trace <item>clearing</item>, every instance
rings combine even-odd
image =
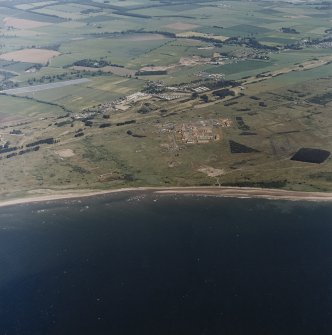
[[[24,49],[17,51],[7,53],[0,55],[0,59],[1,59],[9,61],[14,61],[30,63],[34,63],[47,64],[48,61],[52,58],[59,55],[60,53],[61,52],[51,50],[43,49],[37,49],[33,48],[35,49]]]
[[[75,156],[75,154],[72,149],[63,149],[61,150],[55,151],[55,153],[59,155],[62,158],[69,158]]]
[[[171,23],[163,26],[162,28],[170,29],[175,30],[191,30],[199,27],[199,25],[187,23],[181,22],[177,22],[175,23]]]
[[[47,22],[33,21],[35,20],[20,19],[13,17],[7,17],[3,19],[3,22],[6,27],[13,27],[19,29],[32,29],[47,26],[51,25],[52,23]]]
[[[222,169],[218,169],[208,166],[202,166],[202,167],[198,169],[198,171],[206,174],[207,176],[212,177],[217,177],[222,175],[225,174],[224,170]]]

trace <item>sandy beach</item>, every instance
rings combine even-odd
[[[75,190],[68,192],[55,191],[40,195],[32,195],[26,197],[0,201],[0,207],[11,206],[15,205],[33,203],[84,198],[96,196],[121,193],[144,192],[148,192],[161,195],[166,194],[198,195],[209,196],[243,198],[258,198],[274,200],[310,201],[332,201],[332,193],[318,192],[304,192],[275,189],[235,187],[169,187],[165,188],[161,187],[140,187],[136,188],[127,188],[108,190],[103,191],[97,190]]]

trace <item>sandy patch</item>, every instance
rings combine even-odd
[[[16,5],[15,4],[15,8],[23,10],[29,10],[35,8],[35,7],[44,6],[55,4],[59,1],[42,1],[40,2],[27,3]]]
[[[177,23],[172,23],[162,26],[162,28],[170,29],[175,30],[189,30],[194,29],[198,27],[199,27],[199,25],[187,23],[181,22],[175,22]]]
[[[267,72],[261,77],[257,78],[255,75],[255,77],[251,77],[245,80],[242,84],[243,85],[255,83],[259,82],[291,72],[300,72],[306,70],[313,69],[327,64],[332,61],[332,56],[328,55],[330,56],[323,56],[316,60],[312,60],[304,62],[295,66],[290,67],[286,67],[278,70],[277,71]]]
[[[4,25],[8,27],[9,26],[19,29],[32,29],[46,26],[51,25],[51,23],[45,22],[36,21],[32,20],[20,19],[13,17],[7,17],[3,19],[3,21]]]
[[[132,106],[123,104],[119,104],[114,107],[119,110],[124,111],[128,110],[128,109]]]
[[[167,38],[166,36],[159,34],[140,33],[136,33],[138,34],[133,34],[125,35],[120,37],[121,40],[134,41],[148,41],[159,40],[163,40]]]
[[[223,169],[216,169],[212,167],[208,166],[202,166],[202,167],[198,169],[198,171],[206,174],[210,177],[216,177],[224,174],[225,173]]]
[[[309,18],[308,17],[310,16],[300,15],[288,15],[284,16],[284,18],[295,19]]]
[[[199,56],[194,56],[190,57],[181,57],[179,63],[175,64],[171,64],[166,66],[147,66],[140,68],[140,71],[144,72],[145,71],[152,71],[150,72],[157,71],[165,71],[173,69],[180,66],[193,66],[212,63],[211,62],[211,60],[212,59]]]
[[[14,30],[6,31],[5,36],[12,37],[36,37],[41,36],[46,34],[44,32],[40,32],[32,30],[24,30],[20,29],[22,30]]]
[[[31,63],[36,63],[45,64],[52,58],[60,54],[59,52],[51,50],[41,49],[25,49],[21,50],[7,53],[0,55],[0,59],[2,59],[10,61],[15,61]]]
[[[198,56],[193,56],[191,57],[181,57],[179,63],[183,66],[192,66],[205,64],[209,64],[211,61],[211,59],[209,58]]]
[[[107,73],[112,73],[119,76],[135,76],[136,72],[135,70],[132,70],[120,67],[114,66],[107,66],[100,68],[96,68],[80,66],[73,66],[72,69],[81,71],[85,71],[96,72],[101,71]]]
[[[175,70],[177,67],[189,66],[187,67],[193,66],[209,64],[212,62],[210,58],[198,56],[193,56],[191,57],[181,57],[179,63],[167,65],[168,66],[147,66],[140,68],[139,72],[144,72],[149,71],[147,72],[161,71]],[[222,61],[218,63],[222,64]]]
[[[157,71],[166,71],[172,67],[174,67],[174,65],[170,66],[147,66],[140,68],[140,71],[144,72],[145,71],[152,71],[150,72]]]
[[[123,193],[133,193],[142,192],[140,193],[152,192],[157,195],[168,194],[182,194],[224,197],[247,198],[259,198],[275,200],[309,201],[327,201],[332,202],[332,193],[291,191],[279,189],[270,189],[238,187],[172,187],[166,188],[141,187],[137,188],[126,188],[102,191],[94,190],[67,190],[57,191],[49,189],[42,195],[33,195],[27,193],[27,197],[23,198],[5,199],[2,193],[1,195],[0,207],[11,206],[21,204],[38,203],[66,199],[64,200],[85,198],[95,196],[116,194]]]
[[[212,38],[215,40],[224,41],[228,39],[229,37],[224,36],[220,35],[216,35],[208,34],[192,31],[188,31],[186,32],[177,33],[175,37],[184,38],[200,37],[207,38]]]
[[[75,156],[75,154],[72,149],[63,149],[61,150],[55,151],[55,153],[59,155],[62,158],[67,158]]]

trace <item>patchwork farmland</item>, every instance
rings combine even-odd
[[[170,186],[225,185],[275,187],[296,190],[331,191],[332,152],[332,121],[329,111],[331,107],[332,34],[329,7],[325,2],[313,2],[187,1],[150,1],[146,0],[124,1],[34,1],[0,1],[0,164],[2,173],[0,177],[0,196],[20,194],[32,189],[101,189],[134,186]],[[26,145],[50,138],[54,140],[39,145],[36,151]]]

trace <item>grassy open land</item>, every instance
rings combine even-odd
[[[210,1],[182,1],[174,2],[140,0],[124,1],[36,1],[32,3],[16,1],[0,1],[0,91],[0,155],[0,199],[16,197],[36,192],[154,186],[237,186],[275,188],[303,191],[332,191],[332,119],[330,113],[332,102],[331,79],[332,67],[330,18],[323,4],[276,2]],[[11,90],[18,87],[26,90],[14,96]],[[70,84],[75,79],[84,80]]]

